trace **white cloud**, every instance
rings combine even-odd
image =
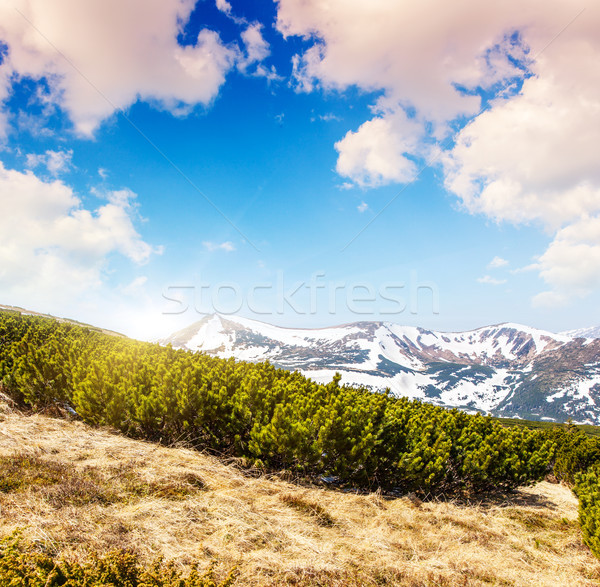
[[[0,105],[8,98],[9,94],[8,90],[10,82],[8,73],[0,64]],[[9,126],[9,119],[7,113],[0,108],[0,142],[3,142],[7,137]]]
[[[551,309],[565,306],[569,300],[565,295],[554,291],[545,291],[535,295],[532,300],[532,305],[537,308],[546,308]]]
[[[509,263],[507,260],[501,257],[497,256],[496,255],[488,265],[488,269],[493,269],[503,267],[508,265]]]
[[[332,113],[326,113],[326,114],[318,116],[318,119],[325,122],[336,121],[340,121],[341,119],[340,117]]]
[[[215,4],[216,4],[217,9],[227,16],[227,17],[240,26],[247,25],[248,23],[247,19],[243,17],[239,17],[234,14],[232,5],[226,0],[216,0]]]
[[[402,111],[392,115],[375,118],[366,122],[355,132],[349,131],[344,138],[334,145],[339,154],[336,170],[340,175],[349,178],[362,187],[372,187],[393,181],[403,183],[413,180],[417,172],[417,165],[406,155],[417,151],[421,132],[420,125],[410,119]]]
[[[262,64],[258,64],[255,70],[252,75],[256,77],[261,77],[266,78],[267,82],[282,81],[284,78],[278,74],[276,69],[273,65],[269,68]]]
[[[484,276],[477,279],[478,282],[483,284],[496,285],[500,285],[504,284],[508,280],[504,279],[497,279],[492,277],[488,275],[484,275]]]
[[[240,34],[246,51],[246,58],[240,61],[239,65],[240,69],[245,70],[250,64],[262,61],[270,55],[270,50],[269,45],[264,39],[261,32],[262,25],[258,23],[252,23]]]
[[[139,276],[131,281],[131,282],[122,288],[122,293],[128,296],[136,298],[143,296],[145,296],[145,291],[144,287],[149,279],[145,276]]]
[[[549,285],[551,289],[536,296],[533,301],[535,305],[555,306],[561,305],[574,298],[582,298],[600,288],[600,216],[585,218],[558,231],[553,241],[535,265],[543,280]]]
[[[534,266],[550,288],[534,297],[535,306],[555,307],[586,296],[600,286],[600,239],[590,237],[590,225],[600,234],[600,158],[597,146],[600,141],[600,73],[596,65],[600,57],[600,43],[590,24],[600,25],[600,11],[594,5],[542,53],[534,66],[535,75],[525,81],[519,95],[509,99],[496,99],[490,111],[481,115],[459,133],[454,147],[445,162],[447,187],[456,194],[470,213],[482,213],[498,222],[507,221],[515,224],[536,223],[555,236],[550,245]]]
[[[228,15],[230,15],[232,11],[232,7],[230,3],[226,0],[216,0],[216,7],[222,12]]]
[[[22,305],[29,304],[37,307],[41,299],[48,304],[55,302],[65,304],[101,287],[112,255],[119,254],[138,264],[147,262],[155,249],[141,238],[132,224],[136,215],[134,201],[136,195],[127,190],[107,193],[107,202],[92,210],[84,208],[80,199],[71,188],[59,180],[43,181],[29,171],[23,173],[5,168],[0,162],[0,203],[2,208],[10,210],[10,214],[0,215],[0,290],[5,298],[14,300]]]
[[[364,187],[372,187],[392,182],[406,183],[414,179],[417,170],[411,158],[424,156],[423,140],[429,134],[438,137],[448,131],[448,122],[460,115],[474,115],[480,107],[480,98],[459,92],[456,86],[487,85],[499,75],[500,63],[506,76],[516,69],[502,52],[491,64],[484,57],[486,48],[491,48],[503,40],[504,25],[510,21],[508,12],[500,19],[500,8],[463,0],[451,4],[441,1],[426,4],[387,1],[335,0],[325,3],[314,0],[280,0],[276,27],[285,35],[295,35],[314,40],[313,45],[293,58],[293,73],[299,90],[310,91],[317,87],[343,90],[354,85],[366,91],[384,91],[373,107],[375,117],[361,125],[357,132],[350,132],[335,145],[339,152],[337,172]]]
[[[313,43],[292,61],[298,90],[310,91],[317,87],[342,90],[354,86],[362,90],[381,92],[373,107],[375,116],[337,143],[339,174],[366,188],[392,182],[406,183],[414,177],[413,159],[437,152],[440,156],[447,189],[455,194],[467,212],[514,224],[535,223],[554,238],[536,266],[541,278],[551,287],[533,302],[556,303],[582,296],[598,287],[597,244],[583,238],[577,230],[600,216],[600,68],[600,3],[577,4],[569,0],[550,0],[542,6],[535,0],[510,0],[494,3],[465,0],[420,3],[350,0],[279,0],[277,27],[285,35],[297,35]],[[494,97],[484,113],[475,91],[483,87]],[[465,117],[474,119],[458,132],[451,147],[444,146],[451,129],[463,126]],[[411,129],[397,120],[411,122]]]
[[[9,47],[8,55],[0,68],[0,99],[6,96],[12,76],[39,79],[46,76],[52,91],[48,99],[65,109],[80,134],[90,135],[104,119],[112,115],[115,109],[128,107],[139,99],[149,101],[175,112],[182,107],[209,103],[217,94],[227,72],[233,67],[239,52],[237,48],[224,45],[217,33],[203,28],[192,46],[180,47],[177,42],[177,35],[187,20],[195,4],[195,0],[130,0],[123,2],[116,0],[57,0],[50,3],[45,0],[16,0],[0,4],[0,37]]]
[[[327,88],[342,89],[355,85],[367,91],[383,89],[390,104],[413,106],[426,119],[442,125],[460,114],[475,114],[479,107],[479,98],[461,94],[454,84],[469,86],[479,84],[488,85],[499,77],[499,70],[506,76],[514,72],[515,67],[501,50],[491,62],[485,59],[485,48],[491,49],[503,41],[504,33],[530,20],[536,9],[534,5],[515,11],[522,4],[514,0],[499,4],[493,4],[471,1],[414,3],[393,1],[365,2],[361,0],[332,0],[326,3],[316,0],[280,0],[276,27],[285,35],[297,35],[316,42],[294,60],[296,78],[301,87],[308,90],[318,84]]]
[[[57,176],[66,171],[71,167],[71,163],[73,152],[72,150],[64,151],[58,151],[48,150],[42,154],[28,154],[26,157],[26,164],[28,168],[33,169],[39,166],[44,166],[52,176]]]
[[[363,213],[369,209],[368,203],[362,202],[357,206],[357,210],[361,213]]]
[[[227,241],[220,243],[216,243],[208,241],[204,241],[202,244],[208,251],[213,252],[221,250],[227,252],[232,252],[236,250],[235,245],[231,241]]]
[[[531,78],[524,83],[521,95],[509,100],[498,100],[489,112],[484,113],[460,132],[454,147],[445,162],[447,187],[460,198],[467,210],[473,213],[482,213],[496,220],[517,223],[538,222],[553,230],[586,214],[600,212],[600,162],[595,145],[600,141],[600,97],[600,72],[590,75],[576,87],[571,83],[564,85],[565,75],[560,83],[540,77]]]
[[[21,110],[9,119],[8,113],[1,110],[1,100],[0,103],[0,119],[4,117],[7,131],[11,123],[18,132],[25,132],[36,138],[42,137],[46,138],[54,136],[54,131],[46,125],[48,121],[49,110],[44,109],[41,114],[38,113],[34,114],[25,112]]]
[[[269,44],[262,35],[262,25],[258,23],[247,24],[245,20],[231,17],[239,24],[246,26],[245,30],[241,32],[241,37],[245,50],[245,54],[240,53],[238,57],[238,70],[248,75],[265,78],[268,82],[279,81],[283,79],[277,72],[275,66],[267,67],[262,63],[271,53]]]
[[[585,14],[547,47],[548,42],[577,15],[580,8],[568,0],[549,0],[542,11],[535,0],[482,3],[475,0],[461,0],[451,3],[438,0],[424,4],[388,1],[335,0],[325,3],[315,0],[280,0],[276,27],[285,35],[297,35],[314,41],[310,47],[294,58],[295,76],[301,89],[310,90],[317,86],[343,90],[353,85],[368,91],[384,91],[375,106],[378,114],[386,111],[388,116],[403,111],[414,111],[414,118],[435,137],[442,137],[448,130],[448,123],[463,115],[477,115],[481,105],[478,97],[458,89],[493,88],[495,84],[514,85],[515,80],[523,77],[525,69],[533,66],[532,59],[536,52],[546,47],[538,62],[546,58],[555,47],[557,55],[566,38],[581,38],[575,31],[584,31],[581,47],[571,47],[575,53],[583,48],[595,33],[598,8],[588,8]],[[584,78],[593,64],[586,64],[573,75]],[[573,63],[572,54],[562,57],[563,64]],[[396,157],[393,153],[389,158],[392,165]],[[395,134],[402,135],[403,128],[398,128]]]

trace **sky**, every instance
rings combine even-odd
[[[454,332],[502,322],[516,322],[555,332],[600,324],[600,3],[575,0],[510,0],[494,3],[471,0],[411,2],[403,0],[290,0],[245,2],[221,0],[0,0],[0,303],[80,320],[151,341],[200,319],[203,313],[236,314],[283,326],[312,328],[365,320],[382,320]]]

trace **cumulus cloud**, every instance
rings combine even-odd
[[[372,187],[393,181],[403,183],[410,181],[415,178],[418,168],[409,155],[418,150],[421,127],[401,111],[391,115],[366,121],[356,132],[349,131],[344,138],[334,145],[339,154],[336,170],[340,175],[349,178],[362,187]]]
[[[332,0],[326,3],[315,0],[280,0],[276,27],[286,36],[293,35],[315,40],[314,44],[295,58],[295,77],[301,88],[310,89],[317,84],[327,88],[342,89],[355,85],[365,90],[384,90],[389,104],[414,106],[425,119],[442,124],[460,114],[476,114],[480,105],[479,98],[462,94],[456,86],[491,85],[501,76],[512,75],[517,69],[514,59],[508,59],[507,50],[497,49],[494,60],[489,58],[490,52],[505,43],[505,33],[534,17],[536,9],[534,5],[516,11],[515,7],[523,5],[514,0],[499,5],[465,0],[449,3],[438,0],[433,3],[414,3],[393,1],[365,2],[358,0]]]
[[[319,88],[343,90],[351,86],[381,93],[373,106],[374,116],[337,143],[339,174],[366,188],[392,182],[406,183],[414,178],[414,159],[426,161],[432,152],[442,164],[446,189],[455,194],[467,212],[514,224],[535,223],[554,238],[535,266],[550,289],[539,296],[534,303],[558,303],[583,295],[597,286],[600,269],[596,261],[598,243],[583,237],[580,228],[594,224],[600,213],[600,72],[596,64],[600,61],[600,5],[592,3],[585,6],[566,0],[550,0],[541,5],[535,0],[484,3],[471,0],[420,3],[349,0],[280,0],[276,27],[285,35],[299,36],[312,43],[293,59],[294,75],[300,92]]]
[[[193,45],[183,47],[178,44],[177,37],[195,5],[195,0],[87,0],[83,3],[76,0],[17,0],[0,4],[0,37],[9,47],[0,69],[0,99],[7,97],[12,78],[46,79],[50,88],[49,100],[60,105],[69,115],[79,133],[89,136],[104,119],[120,108],[126,108],[139,99],[149,101],[176,112],[196,104],[208,104],[217,94],[226,74],[234,65],[240,49],[225,45],[214,31],[202,29]]]
[[[369,208],[368,204],[367,203],[363,201],[357,207],[358,212],[362,213],[366,212]]]
[[[497,256],[496,255],[488,265],[488,269],[493,269],[503,267],[508,265],[509,263],[507,260],[501,257]]]
[[[28,168],[33,169],[39,166],[44,166],[52,176],[57,176],[66,171],[71,167],[71,162],[73,153],[72,149],[65,151],[66,150],[58,151],[48,150],[42,154],[28,154],[26,157],[26,164]]]
[[[536,296],[533,301],[536,306],[556,306],[589,294],[600,285],[599,240],[590,237],[590,227],[599,228],[597,220],[600,209],[600,159],[596,145],[600,140],[600,73],[596,65],[600,57],[600,43],[591,25],[600,26],[600,11],[594,5],[539,56],[533,68],[535,75],[525,80],[520,93],[515,97],[494,99],[489,111],[481,115],[459,132],[455,145],[445,160],[446,186],[459,197],[466,210],[472,213],[481,213],[499,222],[507,221],[516,224],[536,223],[555,236],[535,266],[551,289]]]
[[[221,250],[227,252],[232,252],[236,250],[235,245],[231,241],[227,241],[220,243],[216,243],[208,241],[203,241],[203,245],[208,251],[213,252]]]
[[[600,98],[595,98],[594,93],[600,92],[600,73],[596,73],[595,87],[584,88],[579,95],[572,86],[564,87],[557,83],[550,84],[540,78],[532,78],[524,83],[522,94],[512,99],[497,102],[490,111],[481,115],[458,134],[456,145],[446,159],[446,184],[449,190],[455,193],[470,212],[484,214],[498,221],[521,223],[536,221],[553,230],[565,223],[574,221],[586,214],[600,211],[600,163],[595,146],[600,139]],[[588,78],[584,85],[593,86]]]
[[[0,162],[0,202],[3,209],[10,210],[10,214],[0,215],[0,290],[7,299],[14,299],[23,304],[39,302],[39,292],[44,291],[44,300],[74,300],[82,293],[97,289],[102,285],[110,255],[119,254],[139,265],[147,262],[155,249],[143,240],[134,227],[135,211],[135,194],[127,190],[106,193],[106,202],[93,210],[83,207],[81,199],[61,180],[44,181],[29,171],[24,173],[6,168]]]
[[[537,295],[533,301],[536,306],[559,306],[574,298],[583,298],[600,287],[600,216],[595,216],[582,219],[559,230],[548,248],[533,267],[538,270],[543,280],[552,288]]]
[[[232,14],[232,7],[230,3],[226,0],[216,0],[216,7],[222,12],[228,15]]]

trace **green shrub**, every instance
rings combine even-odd
[[[600,465],[595,465],[584,472],[576,475],[576,484],[574,490],[579,499],[579,520],[583,539],[596,557],[600,558]]]
[[[551,462],[552,472],[556,478],[570,486],[574,486],[577,473],[585,472],[590,466],[600,462],[600,438],[587,435],[578,427],[569,423],[564,426],[546,432],[545,436],[554,446],[554,457]]]

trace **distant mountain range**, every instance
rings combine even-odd
[[[269,361],[276,366],[299,371],[318,382],[329,382],[337,371],[341,374],[343,383],[365,386],[375,390],[389,388],[394,395],[416,398],[439,405],[509,417],[563,421],[572,418],[575,422],[600,424],[600,327],[555,334],[516,324],[506,323],[458,333],[446,333],[382,322],[360,322],[322,329],[287,329],[248,319],[212,314],[160,342],[181,348],[250,361]]]

